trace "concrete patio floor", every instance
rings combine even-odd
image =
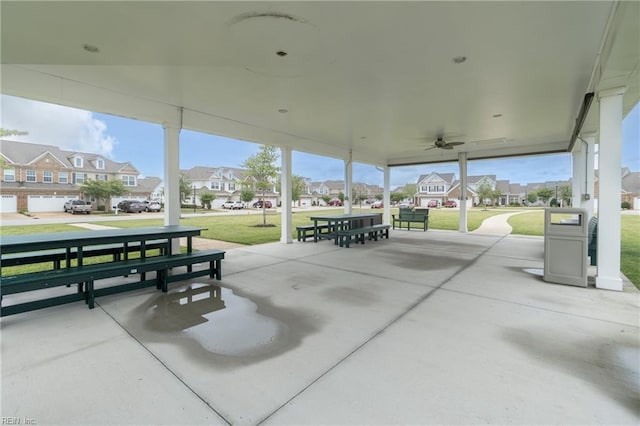
[[[223,280],[217,281],[205,278],[174,284],[166,296],[153,288],[99,298],[93,311],[78,303],[2,318],[2,417],[45,424],[459,424],[510,423],[637,424],[640,420],[640,362],[639,321],[640,293],[629,284],[622,293],[545,283],[540,277],[543,266],[543,238],[432,231],[392,231],[390,239],[344,249],[327,242],[283,244],[277,243],[230,249],[223,264]]]

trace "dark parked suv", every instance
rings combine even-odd
[[[257,201],[253,204],[254,209],[255,208],[262,208],[263,206],[263,201],[261,200]],[[272,208],[272,202],[268,200],[265,200],[264,203],[265,208]]]
[[[128,213],[140,213],[145,210],[145,205],[141,202],[133,200],[124,200],[117,204],[118,210]]]

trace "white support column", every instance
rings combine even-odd
[[[349,152],[349,158],[345,160],[345,183],[344,194],[345,198],[344,205],[344,213],[348,214],[352,213],[352,175],[353,171],[352,160],[352,154],[353,153]]]
[[[180,126],[173,123],[163,122],[164,135],[164,226],[179,225],[180,215],[180,206],[181,204],[179,186],[179,140]],[[179,240],[175,238],[172,242],[172,253],[179,253]]]
[[[383,201],[384,205],[383,212],[383,224],[390,224],[390,203],[391,205],[390,198],[390,168],[387,166],[383,166]]]
[[[460,193],[461,193],[459,205],[459,232],[465,233],[468,231],[467,220],[467,152],[458,152],[458,159],[460,175]]]
[[[293,242],[292,235],[292,150],[288,147],[282,147],[281,150],[281,212],[281,243],[289,244]]]
[[[620,276],[620,266],[621,220],[620,216],[621,192],[621,159],[622,143],[623,95],[626,88],[616,88],[599,92],[598,96],[600,104],[600,138],[599,161],[599,193],[598,210],[599,214],[597,247],[598,253],[598,270],[596,278],[596,288],[622,291],[622,280]]]

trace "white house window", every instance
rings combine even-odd
[[[13,169],[4,169],[4,181],[7,182],[15,182],[15,169],[11,168]]]
[[[235,191],[236,187],[236,184],[234,183],[228,183],[228,190],[231,191]]]
[[[233,179],[234,177],[233,172],[228,172],[227,178],[229,179]]]
[[[43,174],[43,182],[46,183],[53,183],[53,172],[51,171],[44,171]]]
[[[429,185],[428,188],[427,192],[434,193],[441,193],[445,191],[444,186],[445,185]]]
[[[75,157],[74,160],[74,166],[80,168],[84,167],[83,166],[83,159],[80,157]]]
[[[125,186],[136,186],[136,177],[134,176],[129,175],[125,175],[120,178]]]
[[[36,171],[34,170],[26,170],[26,181],[29,182],[36,182]]]
[[[61,183],[68,183],[68,173],[66,172],[59,172],[58,175],[58,182]]]
[[[107,175],[105,174],[96,174],[96,180],[101,181],[107,181],[108,179]]]
[[[210,186],[211,190],[219,190],[221,189],[220,184],[220,182],[210,182],[211,185]]]
[[[96,168],[100,170],[103,170],[105,167],[105,163],[103,159],[99,158],[96,162]]]
[[[83,173],[74,173],[74,183],[77,184],[83,184],[85,181],[85,174]]]

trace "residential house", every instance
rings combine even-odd
[[[85,198],[80,186],[88,180],[121,180],[129,191],[127,196],[144,199],[150,196],[149,188],[139,184],[139,171],[129,162],[115,162],[100,154],[64,150],[56,146],[3,140],[0,143],[0,154],[3,163],[2,174],[2,184],[0,188],[0,212],[10,212],[27,211],[32,212],[63,211],[63,206],[66,201],[72,199]]]
[[[421,175],[416,182],[417,190],[415,205],[418,206],[428,206],[434,203],[438,205],[443,205],[448,199],[448,194],[455,182],[455,175],[452,173],[442,173],[430,172],[432,173]]]

